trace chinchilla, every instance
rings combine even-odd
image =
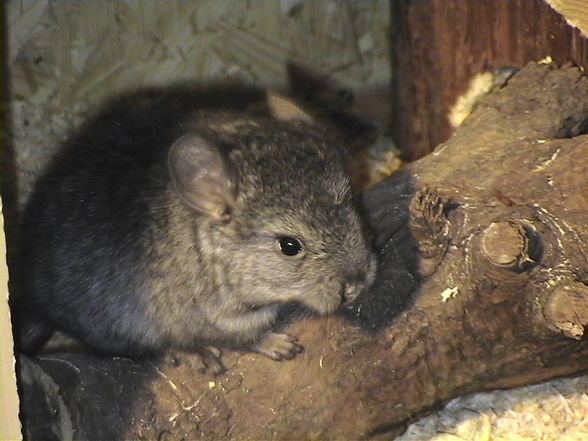
[[[272,116],[253,116],[245,114],[139,110],[114,111],[92,123],[64,149],[37,182],[23,218],[20,266],[22,292],[16,303],[20,350],[35,353],[57,329],[101,353],[136,357],[171,349],[197,352],[215,373],[223,368],[213,347],[247,348],[277,360],[292,358],[302,349],[294,336],[272,332],[281,306],[294,301],[324,315],[351,301],[373,281],[376,263],[350,188],[346,150],[294,103],[279,96],[267,94]]]

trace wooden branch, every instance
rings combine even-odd
[[[487,98],[448,142],[365,195],[366,211],[375,230],[381,265],[374,289],[339,317],[298,320],[291,329],[305,346],[305,353],[290,362],[277,363],[254,354],[225,353],[224,360],[230,371],[214,379],[199,373],[197,357],[189,354],[168,354],[160,360],[137,362],[122,359],[106,360],[79,354],[57,354],[35,358],[20,357],[20,375],[29,434],[50,429],[62,436],[68,430],[78,439],[94,439],[98,417],[102,439],[221,439],[258,440],[390,438],[413,419],[459,395],[488,389],[521,386],[588,369],[588,346],[583,327],[588,324],[588,136],[582,134],[588,126],[588,81],[577,69],[531,64],[514,76],[505,87]],[[39,413],[40,403],[51,403],[59,412]]]

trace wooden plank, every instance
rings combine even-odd
[[[392,53],[394,112],[392,124],[394,135],[399,147],[413,158],[424,156],[440,143],[448,139],[452,132],[447,116],[449,110],[459,96],[467,90],[470,80],[478,73],[504,66],[522,66],[531,61],[537,61],[549,56],[558,64],[571,62],[584,67],[588,66],[588,45],[586,37],[567,23],[563,17],[542,0],[421,0],[415,1],[392,2]]]

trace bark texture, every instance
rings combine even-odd
[[[588,127],[588,81],[578,69],[531,64],[512,77],[506,85],[483,100],[453,137],[431,153],[364,195],[381,260],[378,279],[372,291],[338,317],[298,320],[291,329],[305,346],[305,353],[290,362],[277,363],[254,354],[225,353],[224,360],[229,372],[214,379],[198,372],[199,362],[194,355],[173,353],[156,360],[138,362],[122,359],[106,360],[83,354],[57,354],[20,359],[20,376],[24,415],[30,439],[289,440],[295,439],[350,440],[382,437],[388,439],[416,417],[460,395],[476,391],[521,386],[588,369],[588,345],[584,328],[588,323],[588,137],[582,134]]]

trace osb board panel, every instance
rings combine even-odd
[[[432,151],[435,146],[448,139],[452,132],[448,119],[449,109],[468,88],[473,77],[481,72],[505,66],[522,66],[531,61],[537,61],[549,56],[559,64],[571,62],[588,67],[588,40],[577,30],[568,25],[563,17],[542,0],[425,0],[408,2],[392,2],[392,22],[393,42],[392,51],[394,107],[404,111],[393,113],[392,128],[398,147],[409,151],[412,158],[420,157]]]
[[[582,32],[584,36],[588,37],[588,2],[585,0],[546,0],[551,6],[562,14],[570,25],[578,28]]]
[[[17,169],[19,173],[19,201],[23,201],[35,176],[63,138],[93,109],[108,97],[148,86],[163,86],[184,81],[200,83],[223,78],[238,78],[255,85],[278,87],[286,83],[285,62],[291,60],[312,68],[348,88],[389,82],[389,4],[385,0],[346,2],[259,1],[213,0],[197,1],[175,0],[154,1],[84,0],[58,2],[46,0],[27,1],[10,0],[6,3],[8,22],[8,70],[10,75],[12,120]]]
[[[11,440],[16,441],[21,439],[20,423],[18,417],[19,403],[16,386],[15,363],[13,348],[12,330],[10,324],[10,316],[8,306],[8,269],[6,263],[6,245],[3,232],[2,202],[0,199],[0,440]]]

